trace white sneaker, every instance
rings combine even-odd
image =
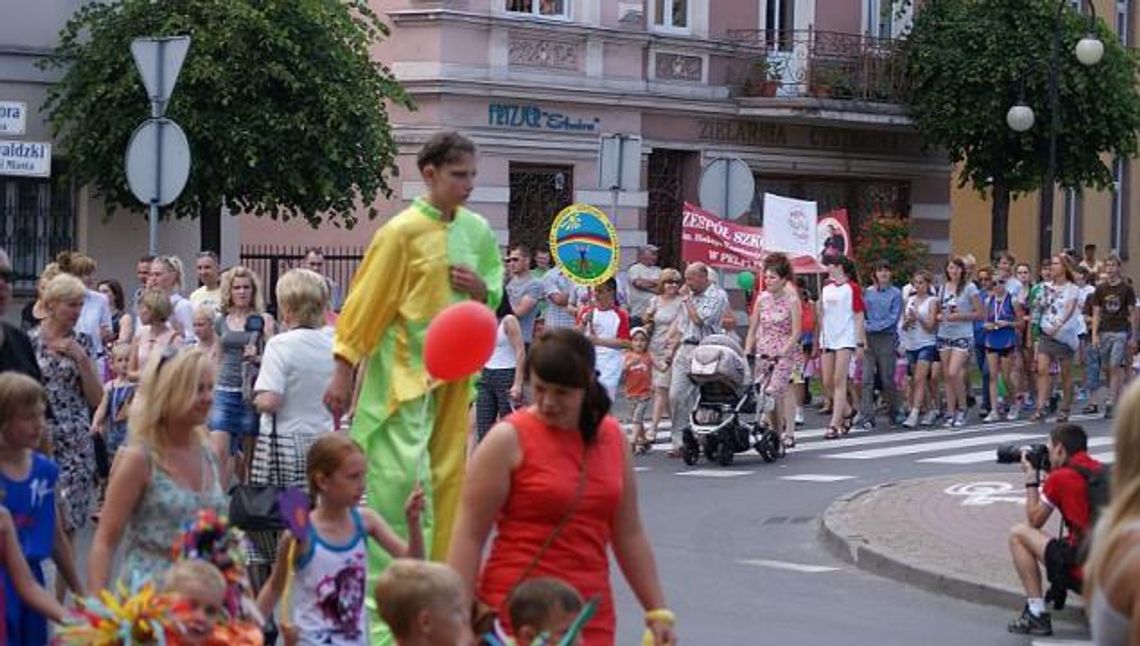
[[[983,420],[983,422],[988,423],[992,423],[1000,421],[1001,417],[997,409],[995,407]]]
[[[951,426],[953,428],[961,428],[967,426],[966,411],[959,411],[954,417]]]
[[[916,428],[919,422],[920,411],[916,408],[912,409],[902,424],[905,428]]]
[[[804,425],[804,419],[802,407],[797,406],[795,412],[794,423],[798,425]]]
[[[921,425],[929,427],[934,425],[938,420],[939,416],[939,412],[936,410],[929,410],[926,414],[921,421]]]
[[[1020,405],[1015,402],[1010,408],[1008,412],[1005,417],[1006,421],[1016,421],[1019,419],[1020,409]]]
[[[943,422],[943,428],[953,428],[957,421],[959,412],[954,414],[946,416]]]

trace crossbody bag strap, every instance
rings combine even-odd
[[[507,596],[509,598],[514,589],[527,580],[556,539],[566,527],[579,506],[584,495],[587,480],[586,461],[586,447],[584,447],[576,492],[573,499],[560,519],[523,572]]]
[[[271,427],[269,448],[270,454],[270,478],[268,484],[275,486],[284,486],[285,481],[282,475],[280,460],[280,454],[278,442],[277,419],[275,412],[271,414]]]

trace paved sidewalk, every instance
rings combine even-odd
[[[1024,605],[1024,594],[1011,563],[1007,539],[1010,526],[1024,520],[1024,481],[1020,472],[1012,468],[1008,474],[960,474],[891,483],[855,492],[837,500],[825,513],[821,523],[821,535],[825,543],[842,558],[866,570],[956,598],[1017,609]],[[1056,513],[1044,530],[1056,535],[1060,521]],[[1070,595],[1067,608],[1080,606],[1080,598]]]

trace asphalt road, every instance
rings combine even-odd
[[[1006,633],[1005,625],[1018,611],[958,601],[858,570],[832,556],[818,540],[818,519],[831,502],[845,493],[886,482],[944,474],[1002,472],[1019,467],[994,463],[993,446],[1004,441],[1043,441],[1049,427],[1024,421],[950,429],[854,431],[845,440],[822,440],[822,419],[810,413],[795,450],[779,462],[766,465],[756,453],[740,454],[728,469],[703,461],[694,468],[665,456],[663,443],[638,461],[641,510],[651,537],[669,603],[679,616],[678,631],[683,644],[716,645],[794,644],[812,646],[863,644],[940,646],[1084,643],[1088,638],[1085,626],[1055,622],[1055,637],[1036,641]],[[641,610],[615,567],[613,576],[619,612],[618,645],[639,644]],[[1108,421],[1077,418],[1090,434],[1090,453],[1111,460],[1111,432]]]

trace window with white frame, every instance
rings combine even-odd
[[[1117,0],[1116,5],[1116,32],[1121,44],[1126,46],[1130,45],[1131,41],[1130,19],[1131,15],[1131,0]]]
[[[1110,218],[1110,247],[1125,260],[1128,256],[1128,217],[1129,213],[1128,204],[1128,160],[1117,157],[1113,163],[1114,185]]]
[[[570,0],[506,0],[506,12],[513,13],[538,16],[542,17],[565,18],[569,17],[569,8]]]
[[[1080,246],[1082,237],[1080,217],[1081,217],[1081,193],[1073,189],[1065,189],[1063,211],[1065,220],[1064,227],[1064,247],[1072,249],[1076,249]]]
[[[765,11],[765,41],[769,49],[790,50],[795,40],[793,32],[796,27],[795,16],[797,0],[766,0]]]
[[[690,0],[654,0],[654,26],[661,29],[671,30],[688,30],[690,26]]]

